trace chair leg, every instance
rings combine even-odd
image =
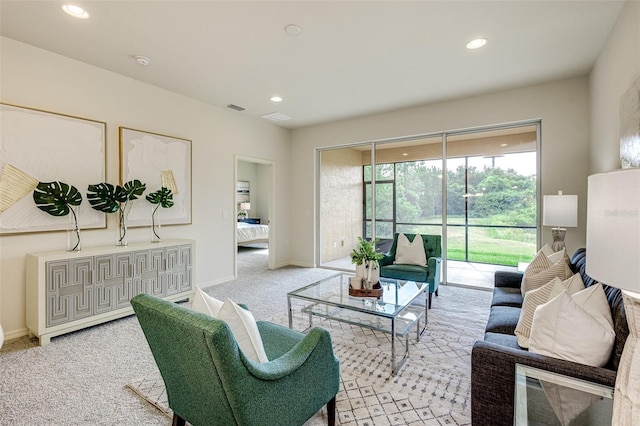
[[[432,297],[432,293],[429,292],[428,297],[428,309],[431,309]]]
[[[435,295],[438,296],[439,296],[438,291],[438,289],[435,290]]]
[[[335,426],[336,401],[335,395],[327,404],[327,408],[328,424],[330,426]]]
[[[174,412],[172,426],[185,426],[186,422],[185,419],[184,419]]]

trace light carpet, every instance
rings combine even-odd
[[[340,360],[341,384],[337,399],[337,420],[340,425],[470,425],[470,356],[473,343],[482,337],[488,314],[491,293],[454,287],[441,287],[440,297],[436,298],[430,311],[427,329],[420,342],[416,341],[414,331],[410,336],[410,356],[396,377],[391,374],[390,352],[391,344],[389,334],[331,320],[315,318],[314,323],[330,330],[336,355]],[[162,380],[158,372],[154,372],[129,384],[129,387],[168,416],[173,415],[168,407]],[[294,328],[301,330],[305,328],[308,320],[298,310],[294,315]],[[307,426],[326,424],[326,414],[323,410],[307,422]],[[284,325],[288,323],[285,315],[278,315],[271,321]],[[398,343],[397,350],[402,350],[403,341]]]

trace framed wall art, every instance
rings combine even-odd
[[[98,121],[18,106],[0,103],[0,235],[21,233],[66,230],[69,225],[69,217],[61,217],[53,216],[37,208],[33,199],[33,183],[59,181],[75,186],[83,196],[83,200],[79,207],[79,225],[81,229],[106,228],[106,218],[104,214],[94,210],[86,200],[86,191],[89,184],[99,183],[105,181],[106,157],[106,123]]]
[[[163,176],[167,177],[172,175],[175,182],[175,190],[173,196],[174,206],[158,210],[161,225],[190,224],[192,207],[191,202],[192,173],[191,168],[191,141],[186,139],[122,127],[119,130],[120,140],[120,174],[121,184],[137,179],[146,184],[145,194],[138,200],[134,201],[127,216],[127,225],[132,226],[144,226],[151,225],[151,204],[145,200],[146,195],[163,187]]]

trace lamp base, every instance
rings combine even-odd
[[[625,291],[622,291],[625,310],[629,332],[620,361],[617,373],[614,394],[613,416],[612,425],[621,426],[630,426],[640,424],[640,394],[637,390],[640,389],[640,341],[638,338],[638,327],[640,324],[636,323],[636,319],[640,317],[640,303],[639,294]]]
[[[552,232],[553,242],[550,248],[555,252],[561,251],[561,250],[566,248],[564,240],[565,240],[566,229],[562,228],[552,228]]]

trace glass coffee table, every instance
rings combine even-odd
[[[602,385],[516,363],[514,421],[514,425],[523,426],[538,426],[607,425],[611,424],[613,405],[613,388]]]
[[[419,341],[426,328],[428,312],[427,307],[428,284],[410,281],[381,278],[380,283],[383,289],[383,295],[379,298],[349,296],[349,279],[352,275],[342,273],[321,280],[291,292],[287,293],[289,328],[293,328],[293,314],[292,301],[302,301],[301,313],[308,314],[309,328],[313,327],[313,317],[318,316],[391,334],[391,359],[392,373],[396,374],[409,356],[409,335],[412,327],[416,325],[416,339]],[[399,360],[396,348],[396,337],[405,338],[405,349]],[[420,298],[424,297],[424,307]],[[424,326],[420,326],[424,318]]]

